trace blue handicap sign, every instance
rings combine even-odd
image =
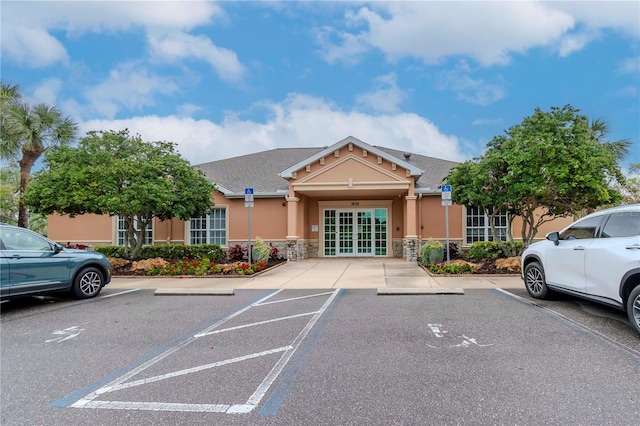
[[[452,192],[452,188],[451,185],[442,185],[441,190],[443,192]]]
[[[244,194],[247,195],[253,195],[254,193],[254,189],[252,188],[245,188],[245,190]]]

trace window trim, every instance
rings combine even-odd
[[[229,244],[229,210],[228,205],[216,205],[210,209],[210,211],[219,210],[224,211],[224,219],[225,223],[224,232],[224,236],[225,244],[219,244],[223,248],[227,248]],[[186,226],[185,239],[190,245],[196,243],[192,243],[192,237],[191,233],[192,231],[191,224],[193,219],[202,219],[202,216],[197,218],[192,218],[186,221],[185,222]],[[204,230],[206,233],[206,244],[217,244],[209,242],[209,232],[212,230],[209,228],[210,218],[210,213],[205,215],[206,221],[205,220],[206,226]],[[213,229],[216,230],[223,230],[222,229]]]
[[[123,244],[120,244],[120,233],[125,231],[120,229],[120,219],[123,219],[121,215],[114,215],[114,246],[123,246]],[[155,219],[151,221],[150,227],[145,231],[149,233],[149,236],[145,236],[145,241],[143,245],[153,245],[155,238]],[[147,240],[149,243],[147,244]]]
[[[477,242],[482,242],[493,241],[491,233],[491,227],[489,223],[490,218],[483,209],[481,212],[482,216],[479,214],[470,216],[470,211],[473,209],[477,209],[480,214],[480,207],[465,207],[464,222],[464,228],[463,237],[464,245],[469,246]],[[497,230],[503,229],[505,233],[499,234],[503,242],[507,240],[507,231],[509,225],[507,215],[506,213],[501,213],[495,218],[504,218],[505,226],[496,226]],[[468,226],[468,219],[475,216],[483,219],[485,225],[479,226]],[[483,231],[481,235],[476,236],[476,235],[469,236],[467,232],[470,229],[478,229]],[[481,239],[469,242],[469,237],[481,237]]]

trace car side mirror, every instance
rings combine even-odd
[[[559,245],[559,233],[557,232],[553,232],[548,234],[547,233],[546,239],[550,241],[554,242],[554,245]]]
[[[55,243],[54,246],[54,254],[56,254],[62,251],[63,251],[63,246],[57,243]]]

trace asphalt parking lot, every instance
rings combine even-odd
[[[154,296],[154,289],[106,288],[98,298],[84,301],[50,298],[33,298],[3,303],[1,318],[1,376],[2,380],[1,425],[107,424],[112,425],[149,424],[327,424],[636,424],[640,410],[640,340],[621,313],[566,297],[543,302],[530,300],[523,289],[465,289],[464,295],[431,295],[379,296],[374,289],[240,289],[231,296]]]

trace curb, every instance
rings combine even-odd
[[[464,290],[461,288],[377,288],[377,295],[464,295]]]
[[[194,288],[164,288],[162,289],[156,289],[153,295],[160,296],[166,296],[175,295],[188,296],[195,295],[200,296],[204,295],[221,296],[234,296],[234,289],[216,289]]]

